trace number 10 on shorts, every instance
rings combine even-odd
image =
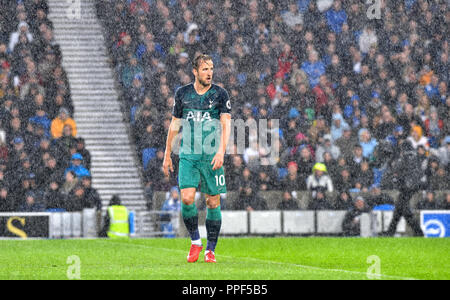
[[[225,184],[225,177],[222,173],[222,175],[218,176],[220,175],[215,175],[216,182],[216,186],[224,186]]]

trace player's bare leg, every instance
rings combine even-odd
[[[210,195],[206,195],[207,213],[206,221],[207,239],[207,247],[205,253],[205,262],[212,263],[216,263],[215,254],[215,250],[217,243],[220,231],[222,219],[221,215],[220,204],[220,195],[216,195],[212,196]]]
[[[198,213],[197,208],[195,204],[195,198],[196,188],[187,188],[181,190],[182,206],[182,217],[191,238],[191,246],[190,251],[187,257],[187,262],[197,262],[199,255],[203,248],[198,228]]]

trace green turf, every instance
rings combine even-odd
[[[32,240],[24,241],[12,240],[0,241],[0,279],[67,279],[68,257],[74,255],[78,256],[81,262],[80,269],[81,279],[225,279],[256,279],[367,279],[366,273],[371,264],[367,263],[367,257],[374,255],[380,257],[381,279],[450,279],[450,239],[398,238],[349,239],[345,238],[221,238],[217,250],[217,264],[207,264],[202,261],[203,257],[195,264],[186,264],[186,257],[190,242],[186,239],[134,239],[126,241],[100,240]]]

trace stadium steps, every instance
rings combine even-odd
[[[94,1],[88,0],[83,0],[72,2],[57,0],[49,0],[50,13],[49,17],[54,23],[54,33],[55,41],[60,45],[63,56],[63,66],[66,70],[71,88],[72,98],[75,108],[74,118],[77,123],[78,135],[84,138],[86,147],[91,153],[91,169],[93,186],[98,190],[105,209],[113,195],[118,194],[128,209],[140,213],[146,211],[146,202],[139,168],[140,162],[136,156],[134,147],[130,140],[129,127],[123,115],[115,86],[114,73],[110,66],[103,35],[103,29],[96,16]]]

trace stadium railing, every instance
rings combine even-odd
[[[264,191],[257,194],[266,201],[269,210],[276,210],[278,205],[282,200],[283,191]],[[297,191],[297,199],[293,199],[298,203],[300,210],[306,210],[309,203],[312,199],[311,193],[307,191]],[[225,205],[221,206],[223,210],[230,210],[234,202],[238,201],[239,193],[235,191],[230,191],[226,194],[226,198],[222,198],[221,200]],[[157,210],[161,208],[166,198],[167,192],[155,192],[153,196],[153,202],[152,200],[153,207]],[[417,203],[423,196],[422,192],[417,192],[412,198],[410,204],[412,208],[416,207]],[[385,193],[389,196],[396,202],[398,199],[399,191],[395,190],[385,190],[381,193]],[[338,192],[333,192],[331,193],[327,193],[327,199],[333,204],[339,194]],[[352,198],[355,199],[360,195],[366,199],[371,196],[370,193],[351,193]],[[197,200],[197,206],[201,209],[205,209],[204,195]],[[448,191],[435,191],[435,199],[441,199]]]
[[[228,236],[276,236],[285,235],[308,236],[342,236],[344,232],[342,224],[347,211],[337,210],[327,210],[315,211],[311,210],[283,211],[272,210],[270,211],[222,211],[222,222],[221,235]],[[387,230],[393,215],[393,211],[372,211],[371,213],[363,214],[361,225],[361,233],[367,236],[375,236]],[[403,218],[397,228],[397,233],[403,235],[408,234],[405,220]],[[199,211],[199,224],[200,232],[206,232],[204,220],[205,212]],[[177,237],[187,237],[188,235],[184,226],[178,226]]]
[[[0,238],[20,238],[24,239],[31,238],[46,238],[50,239],[69,238],[94,238],[98,236],[99,215],[95,209],[85,209],[81,212],[16,212],[0,213]]]
[[[221,234],[223,236],[342,236],[344,232],[342,226],[346,211],[327,210],[317,211],[304,210],[292,211],[222,211],[223,220]],[[101,214],[94,209],[86,209],[82,212],[61,212],[25,213],[21,212],[13,213],[0,213],[0,239],[29,238],[54,239],[83,238],[96,238],[102,223]],[[180,212],[176,211],[142,211],[136,213],[132,226],[135,230],[131,233],[131,237],[163,237],[167,238],[182,237],[187,237],[187,233],[181,221]],[[421,223],[428,236],[444,237],[450,235],[450,211],[440,210],[427,211],[422,209],[416,213],[420,215]],[[362,213],[360,227],[361,236],[366,237],[376,236],[387,230],[393,216],[393,211],[374,210],[369,213]],[[199,228],[202,236],[206,236],[205,217],[206,211],[199,211]],[[409,235],[409,230],[403,218],[397,228],[397,233],[401,235]]]

